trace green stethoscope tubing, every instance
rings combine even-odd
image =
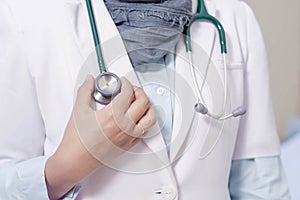
[[[195,21],[202,20],[207,21],[211,23],[217,28],[219,35],[219,39],[221,47],[221,53],[227,53],[226,38],[224,29],[221,23],[214,17],[208,13],[205,5],[204,0],[198,0],[197,12],[196,12],[195,16],[191,19],[190,23],[187,27],[186,34],[186,48],[187,52],[192,51],[191,42],[191,34],[190,30],[192,26],[192,25]]]
[[[88,12],[90,24],[92,31],[93,38],[96,52],[97,56],[98,66],[99,66],[100,74],[106,72],[107,72],[103,58],[100,41],[98,34],[98,32],[95,20],[92,3],[91,4],[91,0],[86,0],[86,4]]]

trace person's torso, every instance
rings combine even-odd
[[[218,121],[194,112],[195,99],[191,75],[187,64],[183,42],[181,37],[176,52],[182,52],[177,58],[176,71],[181,76],[177,80],[178,98],[176,107],[171,147],[171,163],[162,162],[156,152],[151,149],[151,145],[157,145],[156,141],[141,142],[131,150],[135,154],[126,154],[120,157],[121,162],[116,162],[107,167],[101,168],[84,180],[78,199],[172,199],[180,199],[184,200],[193,199],[198,196],[205,199],[229,199],[228,188],[228,179],[230,166],[235,143],[239,119],[231,119],[227,121]],[[61,139],[72,109],[74,90],[78,84],[78,75],[87,58],[93,50],[93,43],[84,4],[80,1],[64,1],[53,4],[49,3],[48,11],[40,14],[42,18],[38,19],[32,17],[31,23],[24,24],[24,29],[28,42],[35,41],[31,44],[26,42],[28,49],[28,58],[30,62],[30,71],[35,87],[29,89],[35,93],[37,101],[34,105],[42,114],[35,114],[30,120],[43,120],[44,128],[36,127],[41,134],[45,133],[45,141],[37,142],[36,146],[44,145],[44,154],[48,155],[53,153],[57,147]],[[243,101],[243,55],[237,53],[229,55],[230,95],[230,105],[227,110],[240,105]],[[214,46],[213,60],[215,64],[213,72],[217,74],[218,80],[222,82],[222,63],[220,59],[218,41],[213,42],[214,32],[208,27],[198,23],[194,29],[195,39],[199,46],[199,54],[204,55]],[[210,107],[222,105],[222,99],[218,99],[218,95],[214,93],[213,89],[220,90],[209,86],[214,79],[208,80],[208,89],[204,91],[204,95]],[[233,49],[238,43],[234,37],[238,32],[233,29],[227,29],[229,37],[229,50]],[[96,11],[97,19],[106,16],[101,22],[105,27],[114,22],[106,17],[110,15],[106,10],[104,14]],[[30,139],[35,140],[39,138],[34,134],[24,130]],[[105,39],[103,46],[105,55],[105,47],[110,45],[110,41]],[[214,3],[209,3],[209,11],[215,11]],[[105,8],[103,2],[97,2],[100,10]],[[38,147],[35,153],[43,153]],[[33,25],[37,26],[36,30],[31,30]],[[225,25],[231,23],[224,19]],[[114,45],[115,40],[112,36],[111,41]],[[44,25],[37,25],[43,20]],[[24,157],[32,157],[24,153]],[[19,149],[25,148],[20,144]],[[27,118],[24,114],[24,123]],[[202,65],[206,62],[199,61]],[[100,32],[106,31],[100,28]],[[206,33],[211,35],[206,37]]]

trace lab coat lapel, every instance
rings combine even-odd
[[[188,146],[186,142],[187,136],[192,137],[196,135],[190,135],[198,133],[192,133],[191,128],[192,122],[194,122],[195,115],[194,106],[197,101],[195,90],[191,73],[188,61],[188,57],[185,51],[184,40],[183,36],[180,41],[176,47],[176,76],[175,91],[176,97],[174,109],[174,117],[173,126],[172,141],[170,151],[170,158],[172,162],[179,158],[184,152]],[[215,44],[215,40],[216,34],[215,27],[202,21],[193,23],[191,31],[192,42],[192,46],[194,50],[193,56],[200,56],[196,54],[196,49],[200,47],[208,56],[201,56],[202,60],[197,63],[194,62],[194,67],[199,68],[196,66],[205,66],[209,61],[209,55]],[[209,13],[214,16],[216,13],[215,4],[209,1],[206,1],[206,5]]]
[[[103,1],[94,0],[92,1],[100,39],[103,56],[106,64],[110,72],[114,72],[120,76],[125,76],[135,85],[140,85],[133,69],[120,35],[109,14]],[[90,31],[88,15],[86,9],[85,1],[75,0],[69,0],[65,3],[70,15],[70,23],[73,29],[73,37],[79,48],[84,59],[85,59],[93,52],[94,48],[91,31]],[[143,141],[151,150],[154,153],[158,156],[161,161],[165,164],[169,163],[169,159],[166,147],[157,123],[148,132],[145,139]],[[97,73],[98,69],[92,72]]]
[[[181,155],[179,153],[183,146],[185,140],[189,132],[189,128],[193,120],[195,114],[194,107],[197,99],[194,92],[193,83],[191,82],[192,78],[189,67],[187,55],[185,51],[185,45],[184,47],[183,37],[182,40],[177,44],[176,59],[175,93],[174,109],[173,128],[171,144],[170,149],[170,158],[172,162]]]
[[[119,75],[120,77],[132,72],[133,72],[133,69],[127,54],[125,47],[117,29],[107,10],[105,5],[103,1],[92,0],[94,12],[97,24],[98,32],[101,44],[102,51],[104,60],[109,71],[113,72]],[[87,59],[91,54],[95,53],[94,50],[95,49],[94,45],[87,11],[85,1],[79,0],[67,0],[65,5],[70,17],[69,18],[70,23],[72,31],[72,36],[80,51],[82,55],[83,59]],[[134,84],[137,84],[137,80],[135,76],[130,76],[135,80],[132,80]]]
[[[66,14],[68,19],[69,24],[68,22],[67,26],[70,26],[70,35],[77,46],[79,51],[83,58],[85,58],[90,54],[93,49],[92,43],[91,43],[89,30],[90,30],[88,21],[85,21],[89,19],[85,16],[86,13],[84,9],[85,4],[84,4],[82,0],[66,0],[65,3]]]
[[[159,127],[158,123],[157,123],[152,127],[151,127],[144,139],[143,142],[150,148],[152,152],[156,154],[156,155],[160,160],[162,162],[163,166],[167,166],[170,162],[166,146]]]

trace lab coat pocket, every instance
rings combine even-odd
[[[246,65],[243,61],[236,61],[232,62],[227,62],[227,86],[228,94],[227,92],[228,97],[227,106],[227,112],[231,112],[231,111],[239,106],[244,105],[244,77],[245,73]],[[219,60],[221,61],[214,61],[216,67],[220,77],[221,77],[223,84],[224,82],[224,71],[223,60]]]
[[[197,142],[199,146],[199,159],[204,159],[210,155],[218,144],[222,145],[226,140],[234,141],[236,134],[236,129],[238,125],[237,121],[232,119],[220,120],[214,119],[210,117],[206,116],[199,116],[198,119],[198,128],[197,132],[202,135]],[[244,69],[245,65],[242,63],[238,63],[234,64],[227,64],[227,98],[226,107],[224,115],[225,116],[229,114],[240,106],[244,106],[244,102],[243,98],[244,94]],[[215,114],[219,114],[221,112],[223,104],[225,99],[224,90],[224,84],[216,86],[213,84],[209,84],[207,91],[205,96],[207,100],[206,104],[209,111]],[[221,80],[224,83],[224,68],[221,63],[216,62],[215,66]],[[208,85],[210,81],[210,77],[208,75]]]
[[[240,106],[241,106],[245,107],[244,96],[244,85],[245,79],[244,81],[246,65],[245,64],[241,62],[241,63],[228,64],[228,99],[229,97],[228,103],[229,111],[233,110]]]

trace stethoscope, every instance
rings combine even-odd
[[[198,4],[197,11],[195,15],[191,20],[186,30],[186,50],[188,54],[190,68],[193,79],[194,86],[196,90],[198,100],[195,106],[195,110],[200,113],[207,115],[215,119],[222,120],[243,115],[246,113],[246,109],[242,106],[240,106],[235,109],[229,114],[225,114],[225,111],[227,103],[227,91],[228,93],[227,84],[228,80],[227,75],[226,52],[227,54],[226,39],[225,32],[220,22],[214,17],[209,14],[205,6],[204,0],[198,0]],[[218,114],[215,114],[209,111],[205,103],[202,93],[203,87],[206,80],[209,64],[207,66],[205,75],[203,79],[201,89],[199,87],[196,77],[192,59],[191,34],[190,30],[193,23],[198,20],[204,20],[214,24],[218,31],[221,48],[221,54],[223,55],[224,77],[224,99],[223,103],[222,112]],[[95,79],[95,91],[93,95],[95,101],[101,104],[106,105],[121,91],[121,82],[119,77],[115,74],[107,71],[104,62],[101,49],[100,42],[97,29],[92,5],[91,0],[86,0],[86,3],[95,47],[100,73]]]
[[[204,0],[198,0],[198,4],[197,9],[195,16],[191,19],[190,23],[187,27],[186,32],[186,41],[185,39],[186,46],[186,50],[188,54],[189,64],[193,80],[193,83],[196,90],[198,101],[195,105],[195,110],[203,115],[207,115],[215,119],[220,120],[224,120],[233,117],[244,115],[246,112],[245,106],[240,106],[231,111],[231,113],[227,114],[225,112],[227,101],[228,86],[227,85],[228,80],[227,73],[226,55],[227,51],[226,42],[226,38],[224,29],[222,25],[216,18],[212,16],[208,13],[205,5]],[[207,107],[202,95],[202,91],[208,74],[209,62],[206,67],[206,71],[202,83],[201,87],[200,89],[196,77],[195,73],[195,69],[193,66],[192,56],[191,37],[191,33],[190,31],[193,23],[198,20],[203,20],[213,24],[217,28],[218,32],[221,49],[221,53],[223,57],[224,77],[224,99],[221,113],[217,114],[210,112]],[[209,55],[209,61],[210,61],[212,55]]]
[[[96,102],[101,103],[99,104],[105,105],[109,104],[114,97],[121,91],[121,83],[120,79],[115,73],[109,72],[108,72],[104,62],[100,43],[100,40],[98,36],[98,32],[96,24],[92,5],[91,0],[86,0],[86,2],[92,33],[97,57],[98,65],[100,73],[99,74],[95,79],[95,90],[93,96]]]

